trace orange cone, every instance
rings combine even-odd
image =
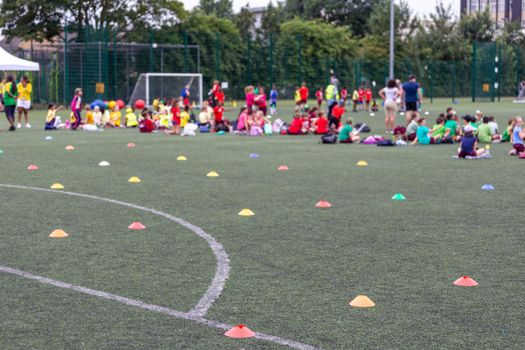
[[[351,301],[350,301],[349,305],[356,307],[364,308],[373,307],[375,306],[375,304],[371,299],[364,295],[358,295],[358,296]]]
[[[135,230],[144,230],[146,228],[142,223],[138,222],[133,222],[132,224],[128,226],[128,229]]]
[[[28,171],[32,171],[39,170],[39,167],[36,165],[32,164],[28,166],[27,169]]]
[[[332,205],[327,201],[319,201],[316,205],[317,208],[321,208],[326,209],[332,207]]]
[[[281,171],[286,171],[290,169],[285,165],[281,165],[283,166],[279,166],[278,170]]]
[[[129,148],[133,148],[137,146],[133,143],[128,143],[127,146]]]
[[[232,338],[249,338],[254,336],[255,334],[254,332],[244,325],[240,324],[235,326],[223,334],[226,336]]]
[[[70,151],[75,149],[76,148],[72,145],[69,145],[64,148],[69,151]]]
[[[51,238],[64,238],[69,236],[66,232],[61,229],[56,229],[48,236]]]
[[[468,287],[473,287],[478,285],[478,281],[477,283],[475,280],[468,276],[462,276],[452,283],[457,286]]]

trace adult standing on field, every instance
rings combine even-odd
[[[31,125],[29,123],[28,114],[31,104],[31,100],[32,86],[27,76],[23,76],[20,82],[17,86],[18,94],[17,104],[18,120],[18,124],[17,128],[21,128],[22,115],[24,115],[25,123],[25,128],[31,128]]]
[[[395,80],[389,80],[386,87],[379,92],[379,94],[384,101],[385,115],[385,119],[386,133],[393,133],[397,108],[397,100],[400,96],[401,92],[398,88]]]
[[[408,124],[411,120],[413,115],[418,113],[418,103],[421,103],[422,101],[421,89],[419,83],[417,83],[415,75],[410,75],[408,81],[402,85],[402,92],[406,108],[406,123]]]
[[[16,102],[18,93],[16,84],[12,75],[9,75],[6,80],[4,87],[4,106],[6,117],[10,125],[9,131],[16,131],[15,122],[15,114]]]

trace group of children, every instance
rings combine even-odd
[[[479,111],[473,116],[467,114],[459,118],[453,108],[449,107],[446,112],[446,114],[442,114],[437,117],[434,125],[430,129],[426,124],[426,118],[420,117],[418,113],[414,113],[411,117],[409,124],[406,128],[398,126],[394,131],[394,136],[399,140],[412,142],[410,144],[419,144],[423,145],[445,143],[443,144],[459,142],[460,146],[458,153],[458,157],[462,158],[469,157],[479,157],[485,155],[486,149],[478,147],[478,144],[486,144],[506,142],[510,142],[513,146],[510,155],[518,155],[525,154],[525,148],[523,144],[523,139],[525,135],[522,130],[522,117],[516,117],[509,119],[507,127],[500,133],[498,124],[493,116],[485,116]],[[463,122],[460,126],[460,118]]]

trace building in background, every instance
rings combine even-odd
[[[461,0],[461,15],[468,15],[477,12],[483,11],[488,7],[493,22],[499,27],[504,27],[505,22],[512,21],[520,23],[522,28],[525,28],[525,0]]]

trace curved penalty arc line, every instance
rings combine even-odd
[[[166,218],[187,228],[207,241],[217,260],[217,268],[215,276],[207,291],[195,306],[188,312],[183,312],[110,293],[89,288],[70,284],[0,264],[0,272],[7,273],[57,287],[85,294],[154,312],[177,318],[196,322],[203,325],[223,330],[229,330],[233,325],[203,318],[210,307],[220,295],[223,289],[230,270],[228,255],[221,244],[213,237],[200,228],[184,220],[161,211],[125,202],[98,196],[66,191],[61,191],[42,188],[18,185],[0,184],[0,187],[62,194],[102,201],[148,212]],[[255,332],[254,338],[278,344],[299,350],[322,350],[321,348],[273,335]]]
[[[151,213],[155,215],[163,217],[180,225],[188,229],[206,241],[211,249],[215,256],[217,267],[214,277],[207,291],[196,304],[188,313],[195,316],[200,317],[205,316],[207,312],[223,291],[225,283],[229,275],[230,267],[230,263],[229,258],[224,248],[214,237],[207,233],[202,229],[182,219],[158,210],[104,197],[67,191],[62,191],[36,187],[18,185],[0,184],[0,187],[16,189],[29,190],[51,193],[55,193],[84,198],[92,199],[123,206]]]

